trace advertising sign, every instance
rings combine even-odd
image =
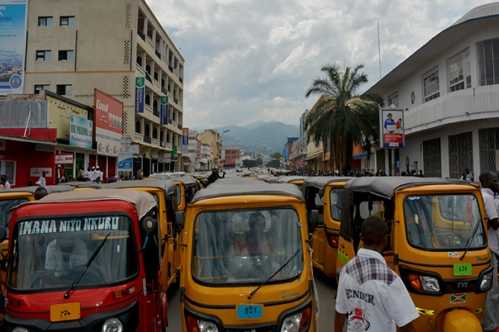
[[[0,0],[0,94],[22,94],[24,81],[24,65],[25,61],[24,57],[26,41],[27,7],[27,0]]]
[[[168,97],[166,96],[161,96],[160,100],[161,104],[160,113],[160,124],[163,125],[168,125],[169,121],[169,110]]]
[[[183,129],[182,127],[182,150],[183,154],[188,154],[189,150],[188,147],[189,141],[188,143],[189,133],[189,129],[184,127]]]
[[[135,91],[135,96],[136,94],[135,101],[135,112],[138,113],[144,113],[145,95],[145,78],[143,77],[138,77],[136,78]]]
[[[84,118],[76,116],[72,114],[70,116],[70,146],[75,146],[85,148],[92,149],[93,131],[93,121],[88,120]]]
[[[39,177],[41,176],[43,171],[46,173],[46,177],[52,177],[52,168],[38,168],[34,167],[36,168],[30,168],[30,177]]]
[[[125,152],[119,152],[118,155],[118,171],[132,171],[133,169],[133,153],[129,151]]]
[[[404,115],[402,109],[382,109],[381,112],[380,127],[381,147],[389,148],[400,147],[405,147],[404,122]]]
[[[108,95],[96,89],[95,90],[95,123],[96,131],[97,153],[99,154],[111,156],[118,156],[118,153],[124,151],[124,148],[121,144],[121,139],[123,132],[122,123],[123,125],[123,103]]]
[[[57,154],[55,157],[55,164],[73,164],[73,154]]]
[[[197,141],[196,150],[196,156],[199,157],[201,156],[201,140],[198,139]]]

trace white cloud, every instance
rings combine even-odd
[[[382,69],[384,76],[438,33],[447,28],[474,7],[488,3],[484,0],[476,0],[472,3],[462,0],[425,0],[416,2],[401,0],[359,0],[346,2],[337,0],[202,0],[146,0],[185,59],[184,90],[184,126],[191,128],[215,127],[232,124],[242,125],[257,121],[277,121],[297,125],[300,114],[315,103],[316,97],[305,98],[304,94],[314,78],[321,76],[320,67],[327,63],[352,66],[362,63],[369,79],[366,89],[376,82],[379,78],[377,21],[379,25]]]

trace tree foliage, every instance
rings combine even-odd
[[[307,115],[304,126],[307,133],[307,139],[317,144],[322,142],[325,150],[329,147],[330,155],[329,164],[333,160],[336,166],[341,168],[344,174],[351,170],[353,146],[358,143],[364,151],[369,152],[372,146],[379,138],[379,108],[384,103],[379,95],[367,94],[359,95],[358,91],[361,85],[368,82],[367,75],[361,71],[364,65],[358,65],[354,68],[346,67],[343,71],[339,66],[326,64],[320,69],[326,76],[315,78],[304,96],[318,95],[320,97],[314,108]]]
[[[274,168],[280,168],[280,160],[273,159],[273,160],[268,161],[265,166],[267,167]]]
[[[270,155],[270,156],[272,159],[273,160],[280,160],[282,158],[282,154],[279,152],[275,152]]]

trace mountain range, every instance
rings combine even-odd
[[[246,153],[257,152],[267,155],[277,152],[282,153],[287,142],[288,137],[299,137],[300,131],[299,127],[282,123],[277,121],[267,122],[257,121],[243,127],[232,125],[215,128],[211,128],[218,131],[222,135],[222,147],[238,147]]]

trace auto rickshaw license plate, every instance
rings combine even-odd
[[[74,303],[57,304],[51,305],[50,310],[50,318],[51,322],[75,320],[80,318],[80,302],[72,302]]]
[[[262,318],[263,314],[263,306],[261,305],[238,305],[237,308],[237,318],[240,319],[255,319]]]
[[[468,276],[472,275],[472,264],[470,263],[463,263],[461,264],[454,264],[454,276]]]

